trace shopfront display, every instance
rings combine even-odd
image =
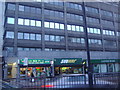
[[[84,72],[83,68],[84,70],[82,62],[82,58],[56,58],[54,63],[55,69],[55,75],[64,74],[80,74],[84,73],[83,70]]]
[[[18,62],[21,62],[19,63],[20,69],[20,76],[24,76],[27,77],[25,76],[30,77],[39,77],[44,75],[47,76],[51,76],[51,69],[50,71],[51,67],[51,60],[37,59],[28,59],[28,65],[24,65],[24,59],[22,59]]]

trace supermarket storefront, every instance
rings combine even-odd
[[[43,75],[50,76],[51,76],[51,60],[37,59],[28,59],[28,65],[24,65],[24,59],[21,59],[20,62],[19,66],[20,68],[20,76],[25,77],[23,76],[31,77],[33,73],[34,77],[38,77]]]
[[[84,73],[84,65],[82,63],[82,58],[56,58],[54,63],[55,69],[55,75],[64,74],[80,74]]]
[[[120,59],[92,59],[91,62],[93,66],[93,72],[96,73],[100,73],[113,72],[120,72]]]

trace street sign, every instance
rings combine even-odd
[[[28,58],[26,56],[24,59],[24,64],[22,65],[27,66],[28,64]]]

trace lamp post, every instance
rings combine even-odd
[[[93,87],[93,83],[92,72],[92,66],[90,62],[90,54],[89,45],[88,38],[87,25],[86,18],[85,5],[84,0],[83,3],[82,1],[83,5],[82,7],[84,16],[83,17],[84,24],[85,36],[86,47],[87,55],[87,61],[88,73],[88,77],[89,87],[92,88]]]

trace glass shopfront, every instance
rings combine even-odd
[[[55,75],[64,74],[80,74],[84,73],[84,68],[82,63],[82,59],[80,58],[58,58],[56,59],[55,60],[55,64],[54,62],[55,68]]]

